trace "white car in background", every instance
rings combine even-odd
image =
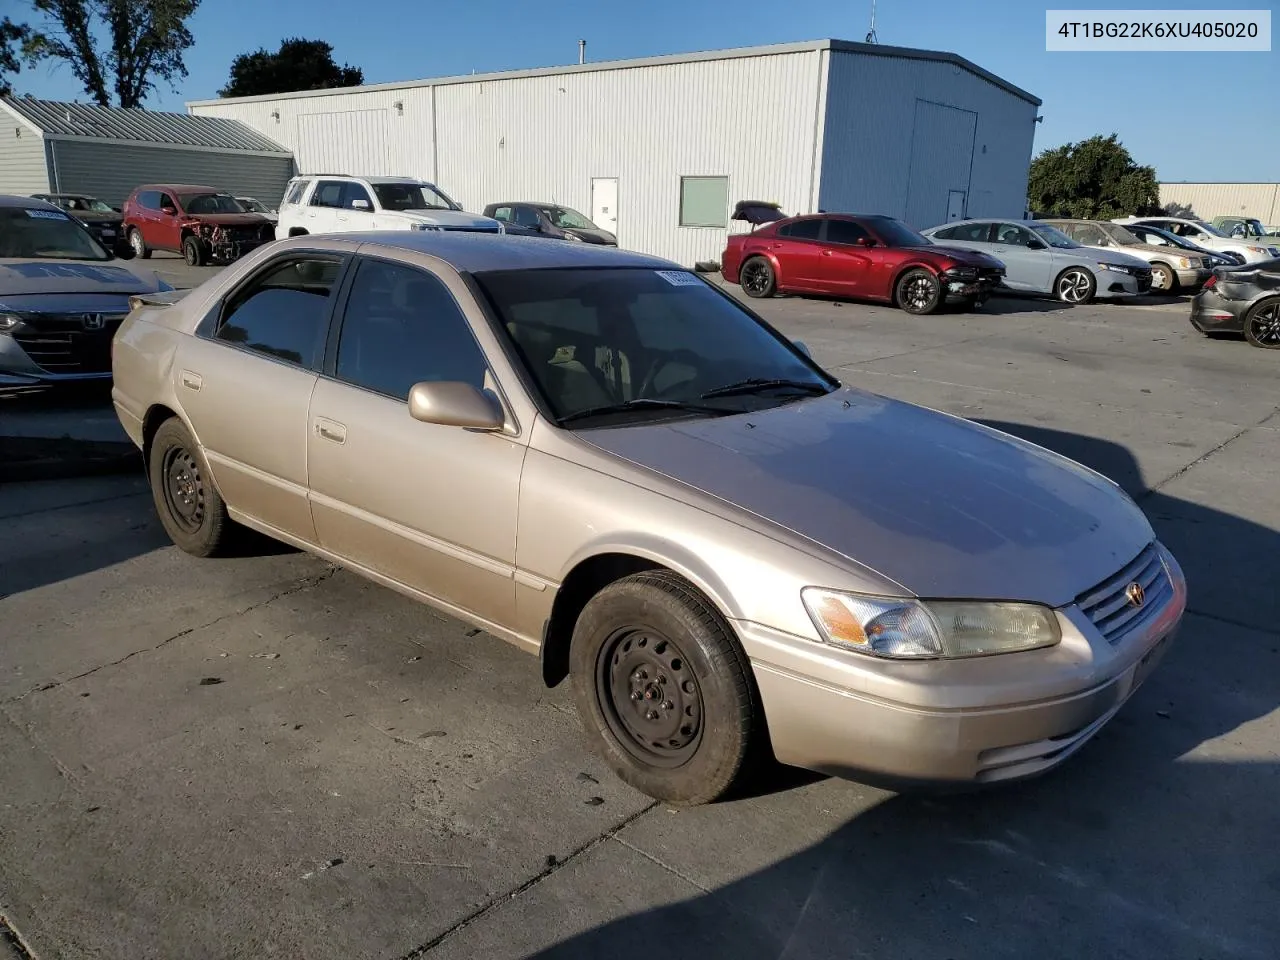
[[[291,179],[279,208],[276,239],[309,234],[327,234],[381,230],[438,230],[492,233],[505,233],[503,225],[495,219],[463,211],[460,205],[432,183],[405,177],[357,177],[345,175],[305,175]]]
[[[1260,262],[1280,257],[1280,242],[1265,245],[1255,242],[1248,242],[1230,238],[1206,221],[1189,218],[1161,216],[1115,218],[1112,222],[1123,225],[1135,224],[1151,226],[1166,230],[1210,250],[1236,253],[1243,257],[1246,263]]]

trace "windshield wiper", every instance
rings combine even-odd
[[[830,388],[817,382],[779,378],[758,378],[749,378],[709,390],[700,395],[700,399],[706,399],[755,393],[771,389],[787,388],[800,390],[813,394],[827,394]]]
[[[645,408],[660,408],[705,413],[722,416],[740,412],[693,402],[652,398],[636,398],[631,400],[594,407],[569,413],[559,418],[557,422],[562,424],[598,415],[603,415]]]

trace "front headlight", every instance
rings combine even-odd
[[[802,601],[824,641],[833,646],[886,659],[955,659],[1030,650],[1056,645],[1062,639],[1059,625],[1053,610],[1033,603],[924,600],[867,596],[807,586],[802,592]]]
[[[1179,257],[1177,260],[1178,266],[1183,269],[1188,269],[1196,265],[1195,262],[1188,258],[1184,257]]]
[[[978,271],[976,267],[963,266],[959,266],[945,270],[944,274],[948,279],[963,280],[975,280],[978,276]]]
[[[1103,262],[1098,262],[1097,265],[1101,270],[1127,274],[1132,273],[1131,268],[1121,265]]]
[[[1248,246],[1247,249],[1249,252],[1257,254],[1268,254],[1268,249],[1264,247],[1254,246]]]
[[[416,231],[436,231],[442,229],[438,226],[439,225],[421,222],[412,222],[408,225],[410,229]]]
[[[9,314],[0,314],[0,333],[5,333],[17,327],[22,322],[19,317]]]
[[[584,242],[580,236],[566,231],[561,238],[561,239],[573,242]]]

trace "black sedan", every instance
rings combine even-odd
[[[123,236],[122,226],[123,214],[100,199],[89,195],[59,193],[55,194],[33,194],[32,197],[52,203],[67,211],[84,225],[96,239],[108,249],[112,249]]]
[[[523,235],[616,246],[617,240],[614,234],[601,228],[576,210],[553,203],[526,201],[509,201],[486,205],[483,215],[502,221],[505,225],[507,234]]]
[[[1195,328],[1204,333],[1243,333],[1250,345],[1270,349],[1280,349],[1280,258],[1251,264],[1217,268],[1193,300],[1190,321]]]

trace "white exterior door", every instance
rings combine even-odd
[[[947,222],[959,220],[964,218],[964,208],[966,195],[964,191],[955,190],[951,190],[948,195]]]
[[[617,222],[618,178],[592,178],[592,210],[591,219],[599,227],[612,233],[617,237],[618,231]]]

